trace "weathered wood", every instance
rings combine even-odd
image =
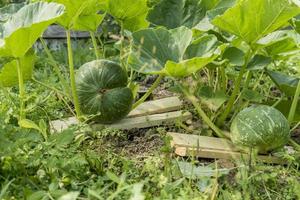
[[[217,138],[211,137],[176,133],[171,132],[167,134],[172,138],[171,142],[171,146],[175,148],[175,154],[182,156],[194,156],[203,158],[224,159],[247,159],[248,156],[249,155],[239,149],[230,141],[226,139]],[[280,158],[269,155],[258,155],[258,159],[266,163],[274,163],[281,164],[285,161]]]
[[[164,124],[171,124],[175,122],[177,121],[175,120],[184,121],[192,118],[192,114],[190,112],[178,111],[173,111],[175,112],[170,112],[166,113],[143,116],[131,118],[126,118],[117,123],[108,125],[98,124],[91,125],[94,130],[102,129],[103,127],[120,129],[123,130],[128,130],[136,128],[146,128],[163,125]]]
[[[183,103],[179,98],[180,97],[167,97],[169,98],[164,98],[162,99],[145,102],[129,113],[128,117],[126,118],[135,118],[135,121],[136,120],[142,120],[139,118],[136,119],[137,116],[138,117],[149,115],[165,113],[173,111],[178,111],[182,107]],[[74,125],[78,124],[78,120],[74,117],[70,117],[70,118],[59,120],[52,121],[50,124],[51,130],[51,132],[60,132],[64,130],[73,125]],[[122,121],[118,123],[118,124],[122,122]],[[142,121],[139,122],[142,123]],[[129,120],[132,121],[134,120]]]
[[[161,113],[174,111],[178,110],[182,107],[183,103],[179,98],[180,97],[168,97],[170,98],[165,98],[157,100],[149,101],[142,104],[135,109],[129,113],[128,117],[135,117],[148,115],[155,114],[159,114]]]
[[[66,32],[64,28],[58,25],[52,25],[47,28],[42,37],[45,39],[65,39],[66,37]],[[74,38],[80,39],[81,38],[90,38],[90,36],[89,32],[79,31],[72,31],[71,33],[71,37]]]

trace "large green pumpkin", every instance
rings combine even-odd
[[[81,66],[77,74],[76,81],[78,95],[81,109],[84,114],[91,115],[96,115],[91,120],[101,123],[112,123],[122,119],[129,113],[132,107],[133,99],[133,95],[131,90],[127,86],[128,79],[125,71],[116,63],[106,60],[96,60],[85,64]]]
[[[243,110],[235,117],[231,125],[231,139],[235,144],[258,149],[261,152],[266,152],[281,147],[287,143],[289,139],[290,135],[290,131],[289,124],[287,120],[283,114],[279,111],[272,107],[263,105],[249,107]]]

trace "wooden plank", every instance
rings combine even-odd
[[[165,98],[157,100],[149,101],[145,102],[129,113],[127,118],[131,118],[149,115],[155,114],[166,113],[164,112],[178,111],[182,107],[183,103],[179,98],[180,97],[167,97],[169,98]],[[64,130],[73,125],[74,125],[78,124],[78,120],[74,117],[58,120],[55,120],[51,122],[50,123],[51,132],[60,132]]]
[[[166,135],[168,135],[172,138],[171,142],[171,146],[175,148],[175,154],[182,156],[195,156],[203,158],[224,159],[247,159],[248,155],[244,152],[239,149],[230,141],[226,139],[217,138],[211,137],[176,133],[170,132]],[[258,155],[258,159],[266,163],[270,163],[285,164],[284,160],[280,159],[280,158],[269,155]]]
[[[178,98],[180,97],[168,97],[170,98],[165,98],[157,100],[149,101],[145,102],[129,113],[128,117],[135,117],[148,115],[155,114],[159,114],[161,113],[175,111],[180,110],[181,106],[182,108],[183,102]]]
[[[178,120],[185,121],[192,118],[192,114],[190,112],[178,111],[173,111],[175,112],[170,112],[166,113],[149,115],[147,116],[143,116],[131,118],[126,118],[117,123],[108,125],[96,124],[92,125],[92,129],[96,130],[100,129],[104,127],[114,128],[124,130],[129,130],[135,128],[147,128],[155,126],[159,126],[165,124],[171,124],[177,121]]]
[[[42,38],[43,37],[45,39],[66,39],[66,32],[64,28],[58,25],[52,25],[48,27],[43,34]],[[76,39],[85,38],[90,38],[90,36],[89,32],[83,31],[71,31],[71,38],[78,38]]]

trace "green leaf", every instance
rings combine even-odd
[[[236,0],[220,0],[218,4],[213,7],[207,12],[207,17],[208,15],[209,19],[212,19],[219,15],[222,15],[225,11],[233,6],[236,2]]]
[[[113,16],[120,24],[121,25],[123,25],[123,28],[128,30],[132,32],[145,28],[149,27],[149,23],[146,19],[149,9],[147,5],[147,0],[108,0],[107,8],[107,12]]]
[[[33,121],[26,119],[22,119],[24,120],[20,120],[19,123],[20,127],[31,129],[35,129],[36,130],[41,131],[39,126],[35,123]]]
[[[261,39],[257,42],[260,48],[264,48],[265,51],[271,56],[275,56],[284,53],[294,51],[299,49],[298,43],[299,45],[300,41],[300,35],[295,32],[296,31],[290,30],[281,30],[272,33]]]
[[[48,194],[46,191],[38,191],[31,194],[31,195],[26,198],[29,200],[40,200],[46,197]]]
[[[217,111],[228,99],[227,95],[222,91],[214,91],[214,89],[208,86],[203,86],[198,89],[196,93],[196,96],[200,98],[201,102],[201,103],[205,104],[208,108],[214,111]]]
[[[182,26],[187,26],[185,27],[191,28],[197,25],[205,16],[206,10],[201,0],[163,0],[152,9],[150,11],[148,16],[148,20],[152,23],[156,25],[163,26],[172,29]],[[207,5],[210,6],[212,5]]]
[[[17,66],[17,62],[16,60],[12,60],[6,64],[1,68],[0,69],[0,86],[7,87],[12,87],[18,85],[18,77]],[[33,70],[36,57],[32,51],[29,51],[24,57],[20,58],[20,62],[22,70],[23,76],[24,81],[30,80],[32,77]]]
[[[101,23],[103,20],[105,16],[105,14],[98,14],[98,10],[105,8],[106,0],[87,0],[83,1],[75,0],[46,0],[49,2],[53,2],[62,4],[65,6],[66,10],[65,14],[58,20],[58,23],[65,28],[69,30],[92,31],[96,31],[98,27]]]
[[[231,65],[234,66],[240,66],[244,65],[245,59],[245,55],[243,51],[235,47],[229,47],[227,48],[226,48],[223,54],[223,58],[228,60]]]
[[[261,103],[263,101],[264,97],[263,95],[256,91],[248,89],[244,89],[242,92],[241,97],[245,100],[252,102]]]
[[[241,38],[250,45],[256,42],[261,38],[274,31],[286,25],[287,25],[288,21],[300,13],[300,8],[294,0],[239,0],[236,5],[229,9],[222,15],[217,17],[213,20],[213,24],[223,30],[233,34]]]
[[[25,4],[26,3],[19,3],[15,4],[13,3],[11,4],[10,4],[2,8],[0,8],[0,22],[4,22],[8,20],[12,15],[22,8]]]
[[[64,12],[64,6],[58,4],[52,3],[39,2],[35,3],[29,4],[22,8],[10,18],[7,22],[3,24],[2,37],[0,40],[0,55],[5,56],[9,56],[17,58],[23,57],[41,35],[48,26],[56,21]]]
[[[249,63],[247,67],[247,69],[253,71],[257,70],[261,70],[268,66],[272,61],[273,60],[269,57],[268,57],[261,55],[257,55],[252,58],[252,59]]]
[[[281,73],[268,70],[267,69],[267,73],[275,84],[276,84],[278,88],[288,96],[292,96],[293,97],[296,91],[296,89],[300,80],[299,78],[294,77],[284,74]]]
[[[195,57],[199,57],[211,54],[215,52],[215,51],[221,44],[218,40],[216,36],[212,35],[205,35],[195,40],[190,44],[185,52],[184,58],[187,59],[189,59]]]
[[[161,27],[154,29],[146,29],[133,33],[133,38],[132,49],[128,61],[130,67],[139,72],[149,74],[159,74],[177,77],[187,76],[199,70],[217,57],[221,53],[221,49],[215,43],[219,44],[214,36],[204,36],[204,38],[200,38],[192,43],[192,31],[185,27],[181,27],[170,30]]]

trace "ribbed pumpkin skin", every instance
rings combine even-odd
[[[133,100],[133,95],[130,89],[126,87],[128,79],[126,74],[120,66],[116,63],[106,60],[96,60],[85,64],[81,66],[77,74],[76,81],[78,95],[81,109],[84,114],[91,115],[98,115],[91,120],[101,123],[112,123],[122,119],[130,112],[132,106]]]
[[[259,106],[253,106],[245,109],[240,112],[234,119],[231,125],[231,139],[235,144],[250,147],[257,148],[261,152],[266,152],[281,147],[287,143],[289,139],[290,135],[290,130],[288,121],[282,113],[274,108],[269,106],[261,105]]]

